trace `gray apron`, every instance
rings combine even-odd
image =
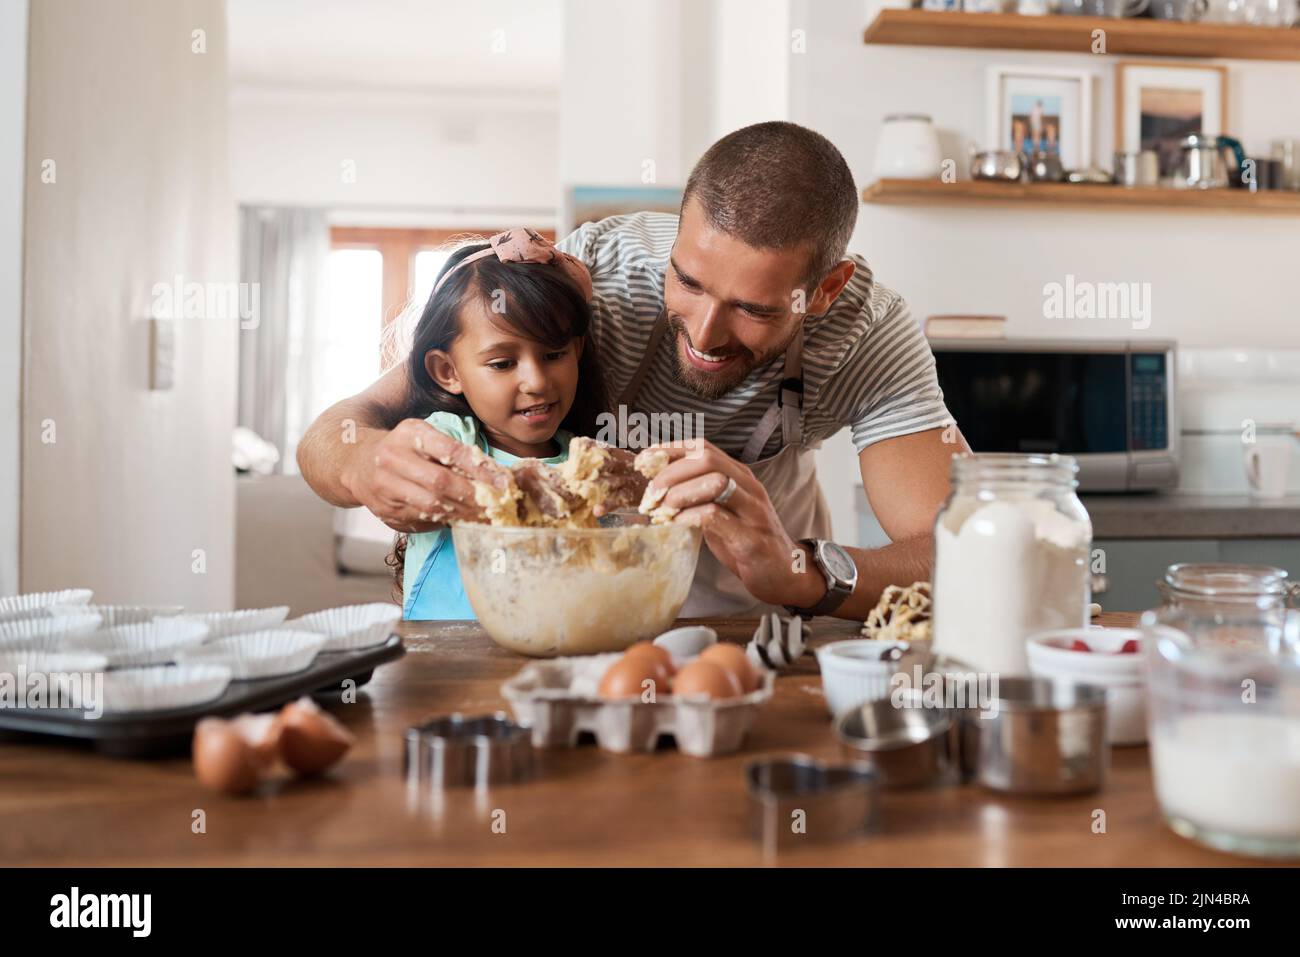
[[[765,489],[787,533],[795,541],[805,538],[831,538],[830,512],[816,477],[814,451],[820,444],[806,448],[802,445],[802,357],[803,335],[802,327],[786,351],[783,382],[777,398],[764,414],[738,459],[747,465]],[[706,546],[701,553],[691,591],[680,614],[684,617],[745,617],[781,609],[755,600],[736,575],[719,562]],[[619,403],[631,410],[668,326],[666,311],[657,320],[641,362],[628,385],[619,398]],[[778,425],[782,431],[782,446],[776,454],[760,460],[759,455]]]

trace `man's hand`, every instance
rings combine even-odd
[[[417,532],[430,530],[453,520],[483,520],[483,509],[476,503],[473,485],[467,476],[492,484],[499,482],[501,468],[488,460],[470,454],[474,450],[441,432],[421,419],[405,419],[390,432],[364,430],[358,437],[357,448],[344,467],[340,480],[356,501],[397,531]]]
[[[668,488],[661,505],[679,510],[673,521],[697,525],[703,529],[705,542],[721,563],[733,572],[757,600],[773,604],[814,605],[826,592],[825,580],[818,574],[808,575],[795,570],[805,564],[800,558],[801,547],[789,537],[766,491],[750,469],[705,440],[687,440],[654,446],[668,453],[671,462],[649,483],[650,489]],[[727,487],[729,478],[737,483],[735,492],[722,504],[714,501]]]

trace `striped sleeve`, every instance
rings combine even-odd
[[[827,406],[841,412],[850,426],[855,449],[859,451],[884,440],[949,425],[952,419],[946,407],[938,381],[934,357],[927,341],[902,297],[893,296],[892,301],[886,301],[867,335],[861,336],[833,378],[835,385],[827,390]]]

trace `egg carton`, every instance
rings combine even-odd
[[[665,694],[653,702],[605,700],[596,695],[600,678],[620,654],[608,654],[582,657],[558,658],[530,663],[501,687],[517,721],[530,726],[534,748],[575,747],[582,732],[591,732],[602,749],[617,753],[653,751],[662,735],[672,736],[679,751],[695,757],[710,757],[738,751],[760,709],[772,696],[776,674],[763,668],[761,686],[753,692],[729,699],[680,698]]]

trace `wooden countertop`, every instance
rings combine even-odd
[[[749,801],[741,774],[746,763],[762,753],[800,751],[828,760],[838,760],[813,655],[802,658],[796,674],[782,677],[740,754],[697,760],[672,751],[620,756],[589,746],[539,753],[540,776],[532,782],[483,794],[452,790],[437,797],[408,790],[401,773],[402,733],[408,726],[431,715],[504,709],[498,688],[524,661],[493,644],[473,623],[404,623],[406,657],[379,669],[355,702],[336,711],[360,739],[354,751],[327,779],[301,783],[277,776],[249,798],[227,798],[199,788],[187,759],[135,762],[105,758],[71,745],[0,744],[0,865],[129,865],[758,865],[765,862],[749,831]],[[856,840],[781,852],[782,864],[880,866],[943,865],[1136,866],[1237,865],[1248,861],[1197,847],[1165,828],[1156,806],[1145,748],[1114,748],[1109,779],[1100,794],[1064,799],[1009,798],[970,786],[883,795],[879,830]],[[815,621],[814,644],[853,633],[852,622]],[[749,637],[753,621],[711,622],[727,640]],[[1093,811],[1106,810],[1106,833],[1093,834]],[[1109,614],[1106,624],[1128,624],[1134,616]],[[192,823],[202,810],[207,833],[194,833]]]

